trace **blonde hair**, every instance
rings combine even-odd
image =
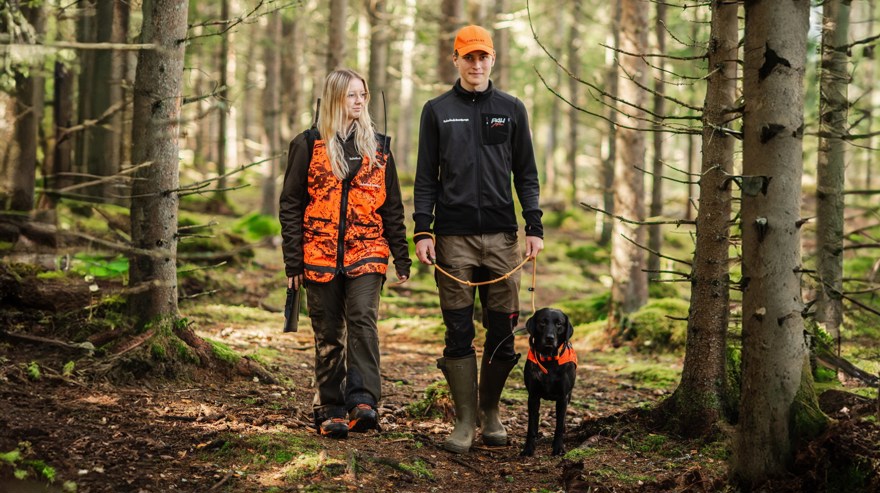
[[[359,118],[354,121],[355,143],[357,151],[368,160],[369,165],[379,166],[383,165],[376,158],[377,144],[372,121],[368,109],[370,97],[367,83],[365,79],[355,71],[347,69],[338,69],[333,71],[326,77],[323,91],[320,111],[317,125],[320,134],[325,143],[332,170],[335,176],[341,180],[347,176],[350,170],[348,162],[344,158],[343,141],[348,134],[346,105],[350,82],[356,78],[362,81],[367,95]]]

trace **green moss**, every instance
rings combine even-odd
[[[609,256],[607,249],[604,248],[592,243],[568,249],[565,253],[567,257],[574,260],[586,262],[592,264],[603,264],[608,261]]]
[[[569,451],[564,455],[564,459],[572,461],[579,461],[587,458],[594,457],[600,455],[600,451],[594,448],[589,448],[579,447]]]
[[[631,341],[636,349],[651,351],[673,351],[683,349],[686,341],[687,329],[688,302],[675,298],[665,298],[657,300],[653,300],[627,318],[621,334],[622,340]]]
[[[213,355],[219,359],[226,362],[231,365],[237,364],[241,357],[238,353],[225,344],[220,342],[209,339],[205,339],[211,346]]]
[[[667,298],[680,298],[680,290],[678,286],[682,285],[682,283],[670,282],[663,282],[655,281],[649,283],[648,287],[649,293],[649,297],[652,299]]]
[[[564,311],[567,315],[572,325],[578,325],[606,319],[608,314],[610,299],[610,292],[604,292],[582,300],[575,300],[558,303],[554,306]]]
[[[798,446],[820,435],[828,425],[829,419],[820,409],[809,366],[809,362],[805,362],[800,386],[793,402],[790,417],[790,431],[793,444]]]
[[[169,341],[169,345],[172,347],[178,358],[185,363],[198,364],[200,361],[195,352],[184,342],[178,338],[174,337]]]
[[[167,355],[166,348],[161,344],[157,341],[154,340],[150,346],[150,351],[151,357],[155,360],[161,361],[166,359]]]

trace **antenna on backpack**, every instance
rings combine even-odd
[[[321,98],[317,98],[317,99],[312,127],[313,128],[317,128],[318,121],[319,117],[321,101]]]
[[[389,155],[388,149],[389,145],[388,139],[389,139],[387,131],[387,112],[385,95],[384,90],[381,92],[383,108],[383,120],[384,124],[383,145],[383,158],[384,164],[387,164],[388,155]]]

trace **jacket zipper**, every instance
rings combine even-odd
[[[338,228],[337,251],[337,267],[336,265],[337,274],[344,274],[344,242],[346,226],[348,196],[351,186],[352,179],[347,178],[342,181],[342,187],[340,209],[340,216]]]
[[[481,158],[482,152],[481,132],[482,122],[477,99],[477,94],[472,97],[472,104],[475,124],[473,128],[475,129],[475,146],[473,146],[476,154],[475,158],[477,172],[475,178],[477,182],[477,211],[478,229],[479,233],[483,233],[482,220],[482,206],[481,202],[482,198],[482,162]]]

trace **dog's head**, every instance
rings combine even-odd
[[[530,346],[539,353],[547,355],[555,353],[559,346],[570,339],[573,333],[573,328],[566,314],[560,310],[549,308],[541,308],[535,312],[535,314],[527,320],[526,327],[530,337],[529,340]]]

